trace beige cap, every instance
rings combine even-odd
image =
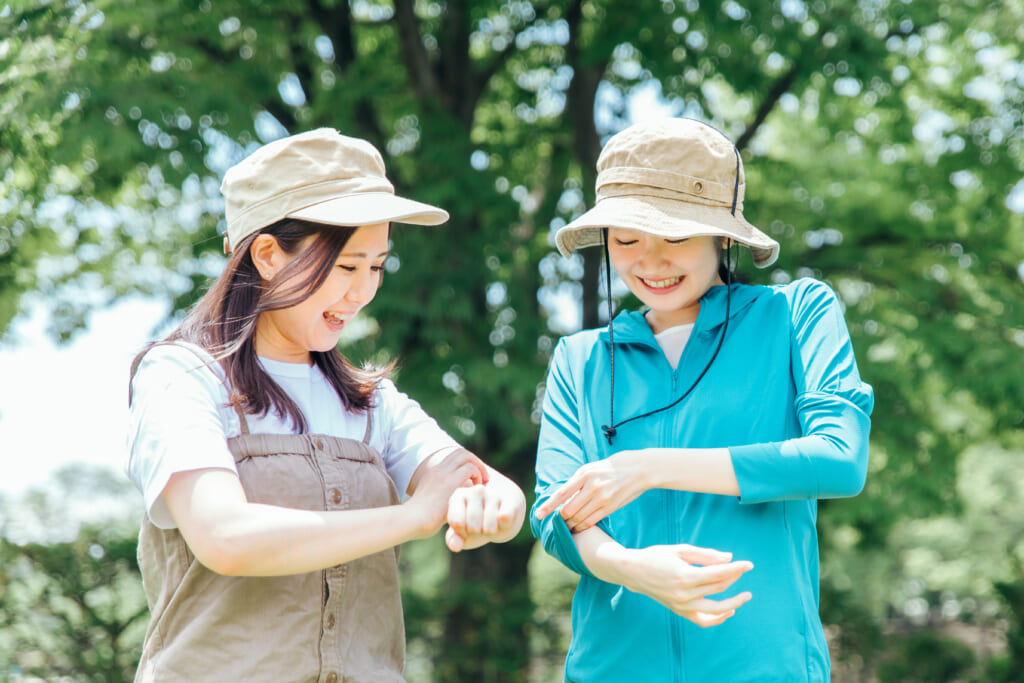
[[[363,140],[345,136],[330,128],[320,128],[265,144],[226,172],[220,188],[226,203],[227,238],[225,251],[231,251],[247,236],[282,219],[292,218],[336,226],[362,226],[394,221],[422,225],[438,225],[448,220],[449,214],[440,208],[394,195],[393,187],[386,177],[382,156],[374,146]]]
[[[712,126],[693,119],[671,118],[652,122],[636,124],[614,135],[603,148],[597,163],[596,202],[593,208],[556,232],[556,243],[563,256],[569,256],[575,249],[602,244],[602,229],[612,227],[636,230],[667,238],[680,238],[707,235],[728,237],[750,248],[756,267],[767,267],[776,261],[779,251],[778,243],[743,218],[744,176],[740,155],[732,142]]]

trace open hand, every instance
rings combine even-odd
[[[726,591],[743,574],[754,567],[750,561],[731,561],[731,554],[684,544],[651,546],[633,551],[635,560],[629,563],[627,589],[647,595],[688,620],[702,627],[717,625],[731,617],[739,607],[751,598],[751,593],[745,592],[720,600],[713,600],[706,597]]]
[[[646,471],[636,451],[621,451],[605,459],[584,464],[536,510],[536,517],[544,518],[564,502],[561,514],[571,532],[576,533],[594,526],[603,518],[632,501],[648,489]]]

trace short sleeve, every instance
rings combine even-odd
[[[381,453],[386,468],[400,495],[404,497],[413,474],[417,468],[426,458],[440,451],[461,448],[460,444],[443,430],[423,409],[418,402],[398,390],[392,381],[385,379],[379,383],[373,411],[373,424],[370,443]]]
[[[175,524],[160,496],[172,475],[178,472],[209,468],[218,468],[237,472],[233,457],[227,447],[227,436],[237,434],[239,425],[227,403],[227,391],[218,374],[219,368],[207,365],[192,351],[182,346],[169,344],[154,347],[143,358],[132,380],[132,398],[129,409],[125,473],[142,494],[149,519],[160,529],[174,528]]]

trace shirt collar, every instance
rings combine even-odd
[[[727,290],[723,284],[709,289],[700,299],[701,306],[693,331],[694,335],[714,331],[725,322]],[[652,331],[644,316],[646,308],[640,311],[622,311],[613,320],[615,343],[641,343],[649,345],[657,345]],[[732,284],[732,300],[730,306],[730,319],[735,318],[737,314],[750,306],[763,293],[763,288],[749,285]],[[606,339],[609,333],[606,326],[599,334],[599,338]]]

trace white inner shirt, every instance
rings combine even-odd
[[[681,355],[691,335],[695,323],[689,323],[672,327],[654,335],[656,340],[664,353],[673,370],[677,369]]]

